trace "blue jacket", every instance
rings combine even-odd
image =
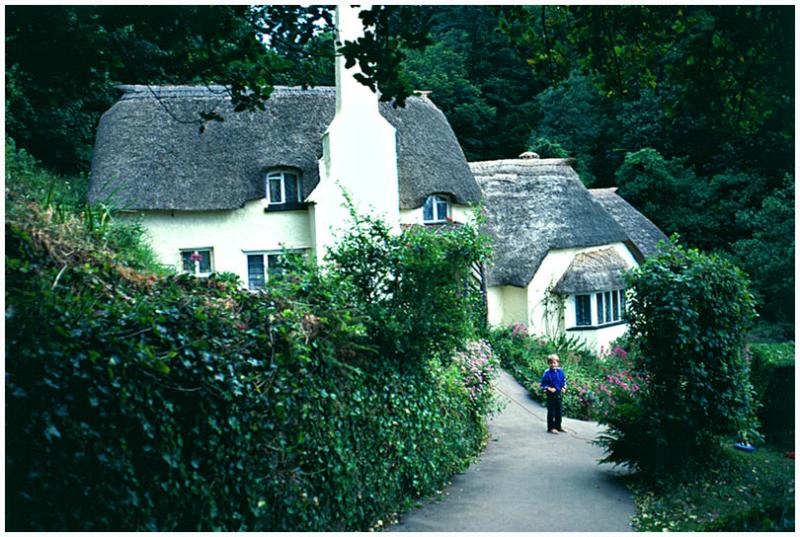
[[[566,376],[561,368],[552,369],[548,368],[545,372],[540,383],[541,388],[546,390],[549,387],[554,387],[558,391],[555,393],[560,393],[562,389],[566,386]]]

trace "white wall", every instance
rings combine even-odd
[[[335,63],[337,95],[336,113],[323,138],[323,155],[319,162],[320,182],[307,199],[316,204],[312,215],[317,261],[321,260],[327,250],[346,231],[350,213],[345,204],[345,193],[349,196],[357,212],[381,217],[394,229],[399,229],[399,199],[395,128],[380,115],[378,104],[378,96],[353,77],[359,70],[357,65],[347,69],[343,56],[338,54]],[[341,4],[336,9],[336,24],[339,41],[356,40],[363,35],[363,27],[358,15],[360,8]]]
[[[246,285],[247,279],[247,261],[245,252],[262,251],[279,251],[284,247],[291,249],[305,249],[313,247],[308,211],[304,210],[292,211],[264,212],[265,202],[261,200],[247,202],[243,209],[220,211],[186,212],[150,211],[141,214],[119,213],[118,217],[131,219],[141,217],[154,251],[162,263],[181,271],[182,266],[180,254],[181,250],[197,248],[213,248],[213,270],[220,272],[232,272],[240,276]]]
[[[624,334],[627,330],[627,324],[623,324],[625,323],[592,330],[568,331],[567,333],[571,336],[576,338],[586,343],[587,347],[592,350],[599,353],[603,350],[609,351],[610,343]]]

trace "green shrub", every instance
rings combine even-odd
[[[477,233],[473,225],[447,227],[442,233],[423,226],[412,226],[399,235],[393,234],[385,223],[353,214],[353,228],[335,249],[328,254],[330,273],[343,300],[363,312],[367,338],[377,346],[376,352],[385,360],[395,360],[410,367],[416,367],[415,361],[433,355],[449,360],[455,350],[464,346],[466,340],[476,338],[478,331],[474,323],[476,302],[468,296],[476,291],[466,284],[471,276],[471,265],[483,261],[489,251],[486,239]]]
[[[5,147],[6,167],[6,189],[7,211],[11,219],[27,218],[32,207],[43,207],[45,211],[37,212],[39,228],[47,228],[55,235],[70,235],[76,240],[90,240],[93,248],[106,248],[115,252],[116,261],[136,270],[165,275],[171,272],[161,265],[148,243],[144,228],[139,220],[113,218],[113,208],[107,205],[87,206],[86,201],[88,185],[88,177],[84,175],[73,177],[63,177],[44,170],[36,160],[23,149],[17,149],[12,139],[7,138]]]
[[[349,238],[361,246],[344,245],[325,272],[307,268],[279,279],[263,294],[242,290],[232,278],[157,277],[136,272],[105,247],[109,243],[71,218],[59,225],[33,204],[6,223],[6,525],[10,530],[153,531],[200,530],[367,530],[409,505],[413,498],[434,492],[476,455],[486,438],[485,422],[452,355],[473,330],[463,289],[469,263],[483,254],[473,228],[466,226],[434,239],[417,230],[388,238],[378,224],[365,224]],[[368,278],[382,293],[372,296],[359,287],[367,278],[351,256],[368,251],[386,252]],[[431,317],[412,310],[416,284],[425,294]],[[426,279],[430,268],[440,285],[415,280]]]
[[[762,427],[761,431],[769,441],[787,447],[794,446],[795,416],[793,400],[795,395],[795,347],[794,343],[750,344],[751,374],[756,399],[759,403],[758,417]]]
[[[630,298],[628,302],[630,335],[639,351],[634,368],[647,380],[646,385],[601,421],[608,426],[608,433],[601,437],[600,444],[609,452],[603,461],[626,465],[650,475],[661,475],[711,459],[720,437],[733,434],[746,441],[755,441],[758,437],[754,416],[755,400],[749,377],[749,368],[743,352],[745,337],[754,314],[754,303],[747,289],[748,282],[743,272],[723,259],[680,247],[674,239],[659,255],[649,258],[629,279]]]

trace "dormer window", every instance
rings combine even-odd
[[[447,197],[440,195],[431,195],[426,200],[423,209],[423,222],[426,224],[432,224],[445,223],[450,216],[450,202]]]
[[[296,204],[301,201],[301,188],[299,175],[293,172],[287,171],[277,171],[268,173],[266,177],[266,192],[267,204],[272,205]]]

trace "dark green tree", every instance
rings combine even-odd
[[[497,15],[485,6],[439,6],[434,8],[426,8],[430,14],[431,39],[437,45],[421,54],[410,56],[407,64],[409,75],[415,89],[432,91],[430,97],[442,110],[451,122],[469,160],[485,160],[515,157],[527,149],[530,131],[537,109],[534,96],[547,87],[546,79],[533,73],[507,36],[497,31],[498,22]],[[451,71],[446,70],[448,66],[454,67]]]
[[[705,210],[712,199],[712,194],[707,184],[697,180],[694,171],[686,165],[686,159],[666,159],[657,151],[651,148],[646,148],[634,153],[628,153],[616,175],[620,195],[638,208],[667,234],[680,233],[689,244],[709,247],[713,238],[705,234],[710,225],[710,217]]]
[[[791,336],[795,332],[791,323],[794,317],[795,280],[794,276],[795,244],[794,240],[795,226],[795,187],[794,176],[786,174],[782,187],[771,192],[756,209],[745,209],[737,213],[737,224],[750,232],[750,238],[743,238],[733,243],[736,262],[751,274],[754,281],[754,292],[763,304],[761,311],[762,316],[771,321],[781,321],[786,324],[787,334]]]

